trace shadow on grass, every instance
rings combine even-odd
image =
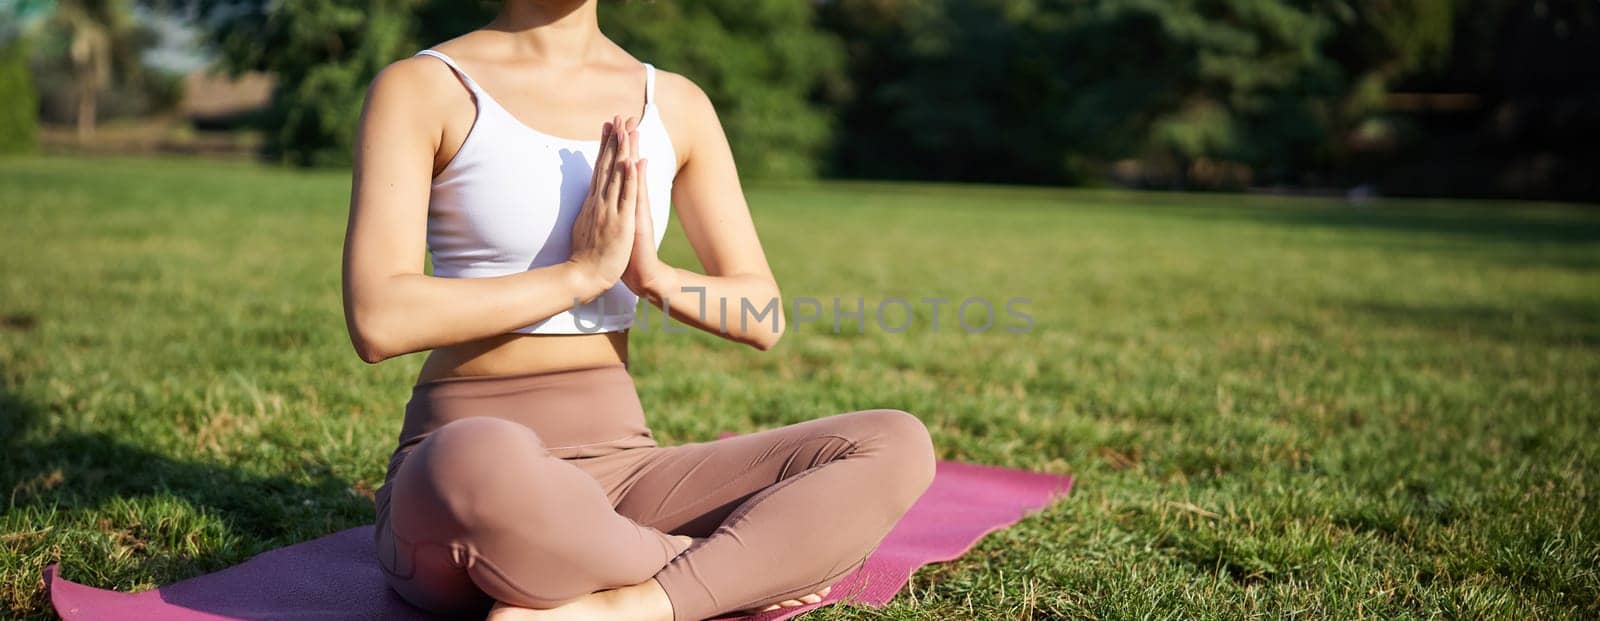
[[[1389,302],[1360,301],[1338,303],[1339,307],[1384,325],[1418,330],[1437,338],[1482,339],[1513,345],[1539,343],[1550,346],[1600,347],[1600,306],[1573,303],[1527,302],[1515,308],[1505,308],[1482,305],[1440,303],[1424,305],[1400,304]]]
[[[1253,209],[1248,212],[1254,220],[1300,227],[1317,227],[1358,231],[1449,235],[1521,243],[1546,244],[1588,244],[1600,242],[1600,219],[1588,213],[1539,211],[1520,211],[1515,208],[1463,207],[1389,206],[1380,204],[1336,206],[1313,208],[1275,208]]]
[[[1525,205],[1462,201],[1398,201],[1386,200],[1369,203],[1235,195],[1178,195],[1137,203],[1138,208],[1157,210],[1162,215],[1206,221],[1227,220],[1254,222],[1301,229],[1323,229],[1356,233],[1404,234],[1412,241],[1421,241],[1420,236],[1568,247],[1587,244],[1600,244],[1600,210],[1563,206]]]
[[[303,466],[308,474],[300,478],[251,474],[221,463],[180,459],[160,454],[110,432],[52,431],[49,418],[57,406],[28,402],[14,392],[0,369],[0,474],[1,489],[9,495],[5,511],[13,516],[47,514],[50,523],[24,524],[28,530],[48,533],[35,545],[15,546],[25,560],[7,571],[30,573],[23,585],[32,584],[46,564],[60,561],[65,577],[93,582],[112,563],[111,559],[83,558],[83,539],[65,540],[60,526],[83,528],[81,519],[104,513],[104,503],[117,499],[162,496],[176,498],[222,523],[222,538],[200,543],[200,555],[164,550],[137,562],[139,576],[166,583],[234,564],[265,550],[371,521],[371,500],[351,492],[350,482],[333,475],[327,468],[313,463]],[[132,539],[117,542],[138,551],[156,547],[137,538],[146,534],[159,537],[162,533],[134,530]],[[116,527],[101,520],[96,527],[109,531]],[[229,548],[227,542],[250,542],[245,547]],[[34,602],[44,607],[44,593],[37,593]],[[144,529],[160,530],[161,524],[145,524]]]

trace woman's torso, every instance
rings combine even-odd
[[[614,113],[640,117],[640,152],[653,161],[670,160],[668,166],[652,166],[649,184],[658,245],[666,227],[672,179],[678,164],[676,154],[645,80],[642,66],[632,89],[626,61],[619,59],[591,85],[568,78],[569,88],[554,89],[534,79],[519,83],[517,77],[537,72],[511,64],[473,63],[468,50],[453,50],[449,43],[436,47],[464,76],[465,110],[448,111],[430,195],[428,244],[436,275],[463,277],[491,276],[550,265],[565,260],[570,253],[570,229],[586,193],[599,140],[566,137],[583,134],[599,135],[600,125]],[[525,374],[612,365],[627,362],[627,329],[632,314],[620,315],[619,306],[632,307],[636,298],[619,284],[593,303],[516,332],[434,349],[423,364],[417,383],[448,377]],[[547,324],[566,334],[528,334]],[[573,128],[591,124],[593,128],[581,133]]]

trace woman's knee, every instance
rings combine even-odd
[[[529,481],[537,481],[536,473],[544,460],[555,459],[547,454],[539,438],[531,429],[513,422],[490,417],[473,417],[452,422],[432,432],[402,466],[402,476],[407,479],[405,493],[411,496],[410,509],[425,511],[438,511],[463,528],[490,522],[504,512],[496,506],[503,501],[536,493],[536,486],[528,486]]]
[[[469,481],[478,484],[492,484],[498,480],[514,474],[527,458],[547,458],[542,442],[533,430],[513,422],[502,419],[486,417],[474,417],[455,421],[441,427],[430,434],[418,451],[424,455],[429,472],[444,483],[455,484]]]
[[[905,411],[890,409],[860,411],[872,450],[880,454],[885,479],[893,482],[895,492],[902,492],[908,503],[913,502],[931,485],[936,469],[936,453],[927,427],[918,417]]]

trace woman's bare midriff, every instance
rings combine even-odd
[[[614,332],[570,335],[510,333],[432,350],[422,366],[417,383],[450,377],[528,374],[597,367],[627,362],[627,330]]]

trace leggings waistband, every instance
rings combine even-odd
[[[549,372],[507,375],[448,377],[417,384],[407,404],[397,452],[405,451],[442,426],[466,418],[483,416],[510,420],[534,430],[551,453],[558,458],[585,457],[608,453],[623,448],[655,445],[632,380],[623,364]]]

